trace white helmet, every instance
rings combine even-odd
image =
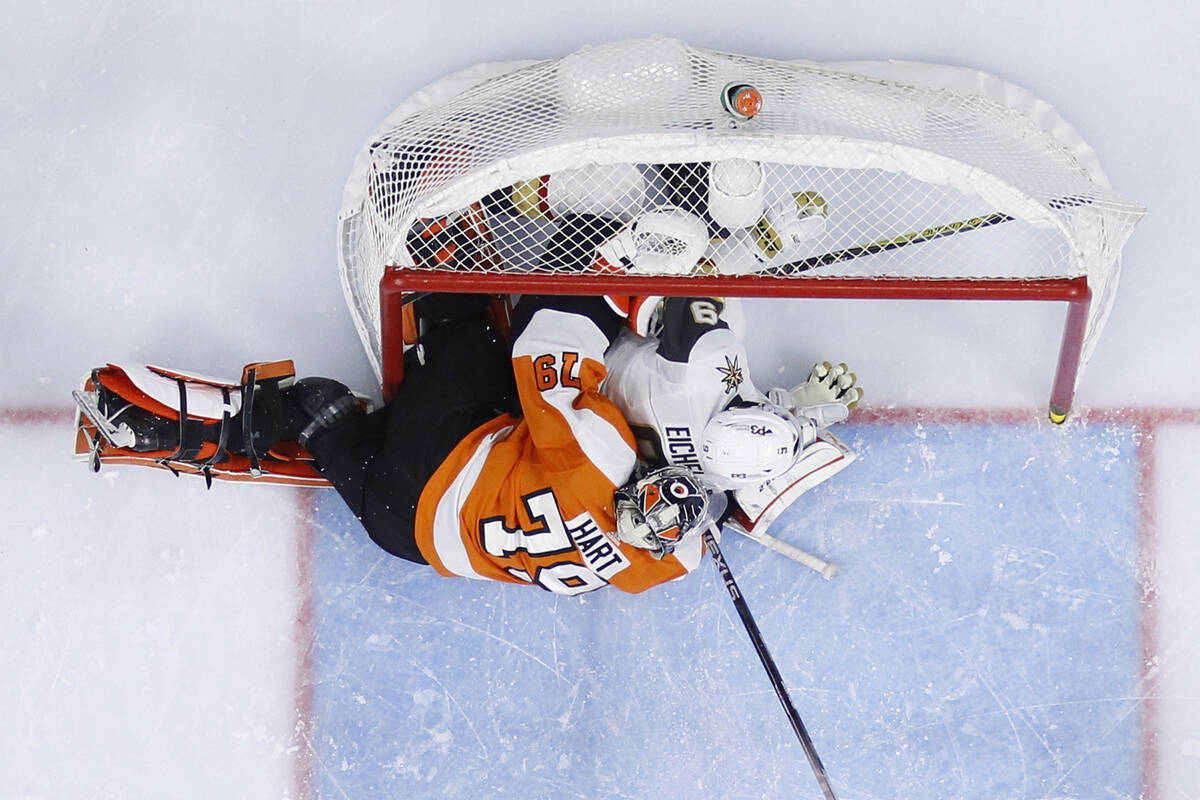
[[[785,410],[769,403],[759,403],[753,405],[729,408],[716,414],[705,426],[702,436],[700,459],[707,474],[735,486],[757,485],[775,477],[792,467],[805,444],[806,438],[800,422]]]
[[[714,162],[711,167],[709,176],[708,213],[717,224],[728,229],[747,228],[756,224],[764,213],[765,172],[759,162],[735,158]]]

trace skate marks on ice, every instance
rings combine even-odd
[[[844,430],[861,460],[778,521],[772,533],[840,561],[843,570],[831,584],[745,539],[726,538],[727,555],[838,791],[846,797],[1136,797],[1143,781],[1145,724],[1139,525],[1138,427],[1118,421],[1055,426],[1028,421],[989,424],[879,419]],[[523,587],[445,579],[377,552],[332,495],[321,494],[316,520],[313,683],[315,796],[743,797],[817,797],[801,753],[712,567],[638,597],[604,591],[568,600]]]

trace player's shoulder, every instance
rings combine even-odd
[[[569,330],[596,332],[604,338],[602,349],[614,340],[622,328],[623,320],[602,297],[588,297],[524,295],[515,305],[511,319],[511,331],[514,341],[529,333],[541,336]]]

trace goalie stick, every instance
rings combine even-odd
[[[943,224],[866,244],[853,246],[780,265],[763,268],[754,274],[770,276],[783,276],[794,275],[837,263],[901,248],[910,245],[928,242],[965,232],[982,229],[1015,220],[1014,216],[1001,212],[993,212],[982,216]],[[1067,197],[1050,201],[1049,207],[1056,210],[1090,204],[1090,199],[1082,197]]]
[[[705,544],[717,565],[721,577],[760,660],[767,672],[773,688],[803,749],[823,794],[824,800],[837,800],[829,781],[827,773],[808,732],[792,701],[776,664],[769,652],[756,622],[716,541],[716,524],[710,522],[709,527],[703,534]]]

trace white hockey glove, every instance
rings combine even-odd
[[[828,204],[820,194],[810,191],[795,193],[768,206],[762,217],[755,226],[756,243],[759,251],[767,258],[772,258],[788,246],[819,236],[825,232],[828,214]]]
[[[846,420],[863,396],[863,390],[857,384],[856,374],[850,372],[846,364],[831,365],[828,361],[814,365],[806,381],[790,390],[775,388],[769,390],[768,397],[772,402],[786,408],[796,415],[809,418],[820,428],[825,428],[832,424]]]
[[[700,217],[675,207],[664,207],[643,214],[626,224],[613,236],[597,248],[596,269],[622,271],[637,274],[682,275],[692,272],[709,244],[707,226]]]

